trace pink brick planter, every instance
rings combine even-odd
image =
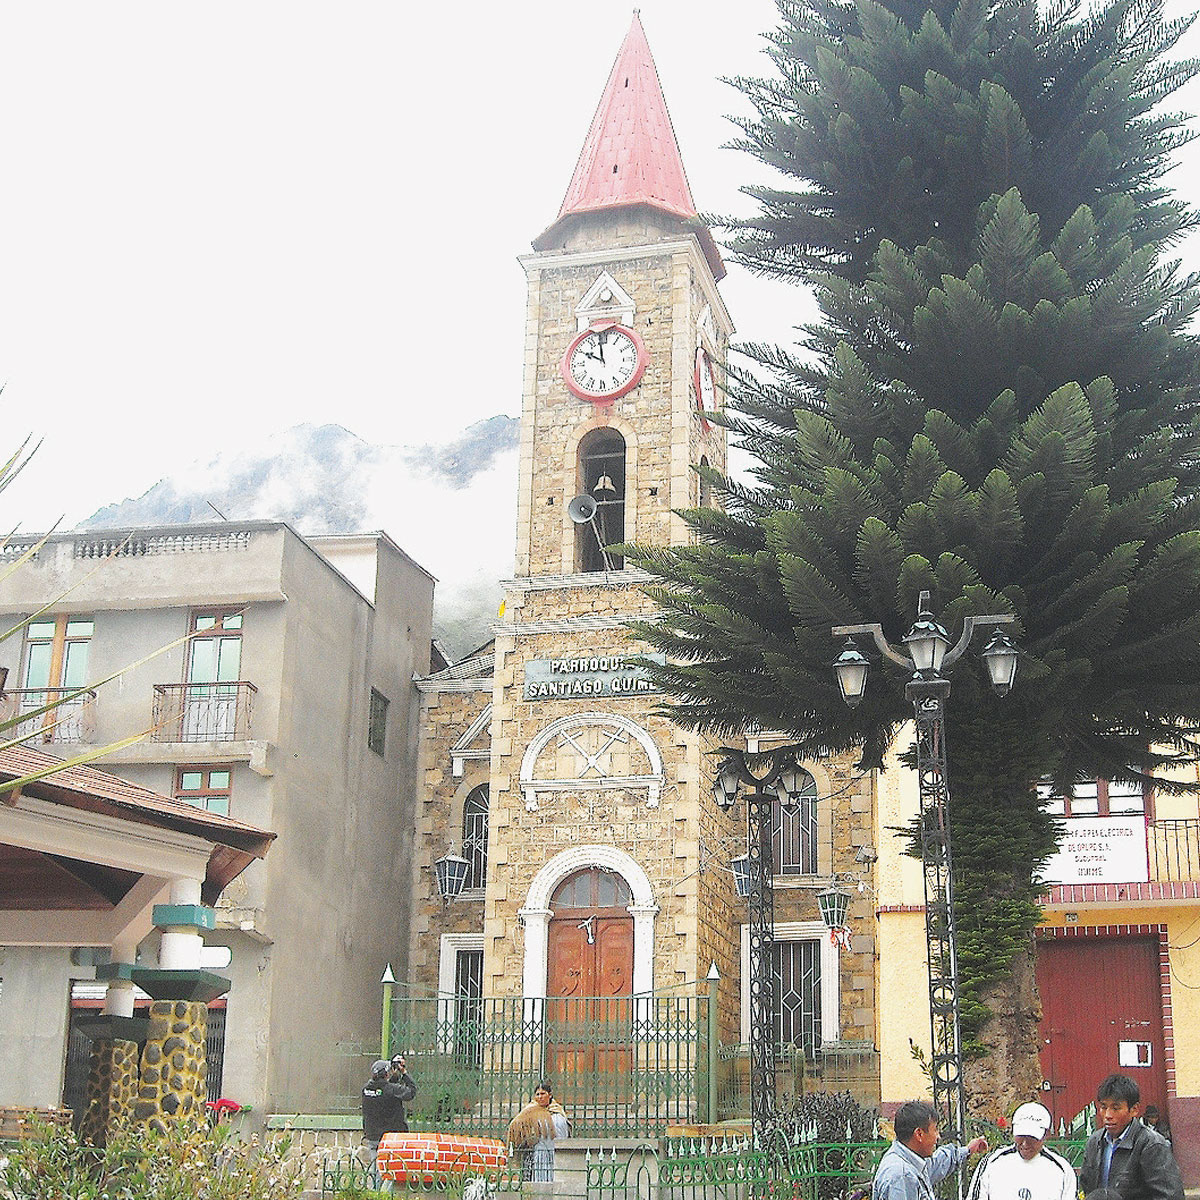
[[[377,1167],[380,1177],[396,1182],[417,1179],[424,1184],[432,1183],[436,1177],[457,1174],[490,1172],[505,1165],[507,1158],[507,1146],[499,1139],[436,1133],[388,1133],[381,1139],[377,1159]]]

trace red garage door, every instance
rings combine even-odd
[[[1037,979],[1043,1010],[1040,1028],[1043,1100],[1056,1119],[1069,1122],[1084,1108],[1093,1103],[1097,1084],[1109,1073],[1120,1071],[1138,1082],[1144,1104],[1154,1104],[1166,1112],[1166,1083],[1158,938],[1152,937],[1082,938],[1039,940],[1037,951]]]

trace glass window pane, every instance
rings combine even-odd
[[[191,642],[191,648],[188,681],[195,683],[210,683],[215,681],[217,645],[213,639],[203,639]]]
[[[44,688],[49,686],[49,676],[51,657],[51,647],[49,643],[40,642],[29,645],[27,652],[27,660],[24,688]]]
[[[66,632],[67,638],[90,638],[94,631],[94,622],[89,619],[75,619],[67,621]]]
[[[209,811],[218,815],[229,816],[229,798],[225,796],[218,796],[216,797],[209,797],[207,805]]]
[[[1082,816],[1095,815],[1099,812],[1098,801],[1098,786],[1095,780],[1077,782],[1072,789],[1071,810],[1073,816]]]
[[[222,621],[222,628],[228,630],[241,630],[243,623],[243,614],[238,613],[234,614],[227,614]]]
[[[90,643],[86,641],[67,642],[65,650],[62,687],[75,688],[84,686],[87,682],[89,649]]]
[[[240,637],[231,637],[218,639],[219,646],[217,674],[217,682],[230,682],[237,681],[240,677],[240,656],[241,642]]]
[[[181,773],[180,782],[180,789],[186,791],[196,791],[201,790],[203,783],[203,774],[199,771],[186,771]]]
[[[28,640],[52,640],[55,632],[55,621],[36,621],[29,624],[26,628],[26,636]]]
[[[1145,804],[1143,790],[1141,784],[1114,781],[1110,781],[1108,785],[1109,810],[1110,814],[1118,815],[1123,814],[1139,814],[1145,811]]]
[[[226,770],[211,770],[209,776],[209,787],[213,790],[220,790],[229,788],[230,784],[230,771]]]
[[[195,630],[200,631],[210,630],[215,628],[217,618],[213,615],[202,615],[195,618],[194,626]]]

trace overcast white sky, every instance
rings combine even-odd
[[[375,443],[441,441],[482,416],[519,412],[524,276],[515,259],[554,218],[612,62],[629,25],[633,5],[560,0],[444,4],[390,0],[74,3],[0,1],[0,378],[9,440],[28,429],[47,438],[39,457],[7,499],[8,521],[42,529],[62,512],[74,523],[102,504],[140,493],[177,466],[303,421],[337,422]],[[734,132],[724,116],[746,106],[718,76],[765,71],[760,34],[775,23],[772,0],[641,0],[641,11],[699,208],[745,211],[736,189],[754,170],[748,157],[719,148]],[[781,340],[808,314],[804,296],[732,270],[722,289],[743,338]],[[1172,177],[1187,192],[1194,173]]]

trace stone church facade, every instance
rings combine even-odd
[[[662,699],[630,660],[647,649],[626,632],[627,621],[653,613],[646,574],[601,548],[625,543],[685,545],[692,536],[673,510],[717,503],[696,467],[726,468],[726,431],[704,418],[720,394],[720,377],[734,327],[717,287],[725,269],[711,235],[698,219],[645,35],[636,14],[604,93],[558,217],[521,261],[528,280],[516,560],[493,644],[422,681],[417,847],[407,994],[458,1003],[564,997],[708,997],[715,964],[723,1100],[720,1113],[694,1103],[691,1118],[738,1116],[739,1045],[746,1043],[747,906],[735,893],[729,860],[746,849],[745,808],[724,814],[711,799],[718,745],[661,716]],[[798,812],[778,814],[776,901],[779,1040],[795,1048],[790,1087],[842,1047],[865,1100],[878,1100],[870,896],[855,897],[854,910],[866,918],[849,951],[833,944],[817,913],[816,894],[836,872],[870,870],[854,857],[874,840],[874,782],[841,763],[810,763],[811,787]],[[464,892],[444,906],[434,885],[433,864],[450,850],[470,863]]]

